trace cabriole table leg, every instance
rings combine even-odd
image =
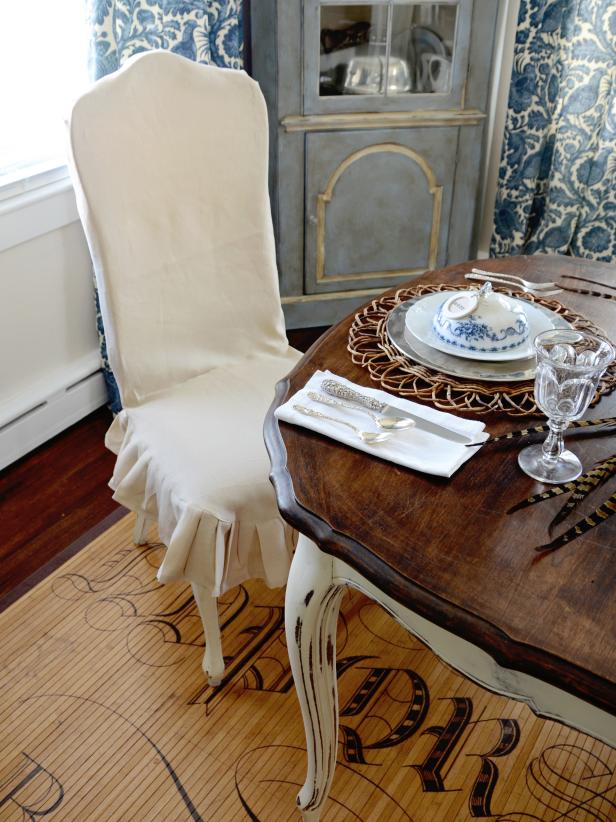
[[[336,670],[336,631],[340,603],[345,587],[335,584],[332,577],[332,558],[322,552],[307,538],[301,534],[292,564],[287,588],[285,606],[286,638],[293,676],[302,712],[306,737],[308,763],[306,780],[296,799],[304,822],[318,822],[321,810],[329,792],[335,769],[338,726],[338,704]]]

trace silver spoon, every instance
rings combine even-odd
[[[307,396],[312,400],[334,407],[345,408],[356,411],[362,411],[370,416],[379,427],[389,431],[402,430],[414,426],[415,422],[411,419],[394,416],[382,416],[374,414],[366,408],[358,405],[341,401],[316,392],[310,391]]]
[[[393,435],[389,432],[381,432],[379,433],[362,431],[354,425],[338,418],[326,415],[319,411],[300,405],[294,405],[293,408],[297,411],[305,415],[319,418],[334,422],[352,429],[362,441],[368,444],[375,445],[386,441]]]

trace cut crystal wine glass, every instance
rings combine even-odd
[[[536,337],[534,343],[537,359],[535,383],[535,398],[537,405],[547,416],[550,432],[544,443],[527,447],[520,452],[517,461],[524,472],[535,479],[545,483],[561,483],[575,480],[582,472],[582,464],[576,455],[564,447],[563,436],[569,422],[581,418],[594,396],[600,378],[616,353],[613,347],[608,341],[588,333],[572,329],[545,331]]]

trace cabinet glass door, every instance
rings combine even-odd
[[[388,38],[389,10],[387,5],[334,5],[321,7],[320,32],[320,61],[319,92],[321,96],[331,96],[343,94],[383,94],[384,77],[388,56]]]
[[[383,95],[417,93],[445,93],[450,90],[452,57],[455,33],[457,6],[438,3],[425,4],[392,2],[386,4],[322,6],[320,18],[320,59],[319,90],[320,96],[350,95]]]
[[[409,0],[386,0],[371,2],[331,2],[327,0],[308,0],[305,6],[305,113],[344,111],[371,111],[422,108],[451,108],[459,104],[466,66],[472,0],[441,0],[437,2],[413,2]]]

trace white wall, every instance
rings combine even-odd
[[[59,187],[54,185],[0,203],[0,468],[60,431],[106,401],[100,367],[92,290],[91,263],[70,187],[65,183]]]
[[[4,251],[0,256],[0,271],[2,294],[0,305],[0,348],[7,354],[0,364],[0,381],[2,385],[2,403],[15,403],[16,399],[29,391],[33,383],[41,384],[53,382],[55,372],[90,355],[96,344],[89,257],[79,223],[73,223]]]

